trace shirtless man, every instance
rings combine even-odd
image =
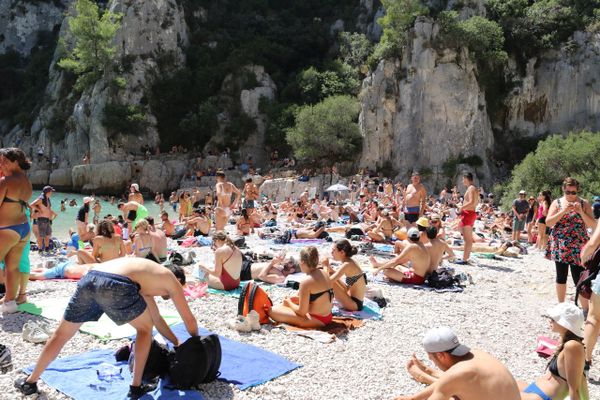
[[[52,233],[51,221],[58,215],[52,210],[50,197],[55,190],[52,186],[45,186],[40,196],[30,204],[30,207],[37,210],[37,221],[39,242],[42,246],[38,249],[42,253],[48,250]]]
[[[188,230],[187,235],[190,236],[208,236],[211,226],[211,220],[207,217],[205,208],[198,208],[193,210],[193,217],[186,221],[186,226]]]
[[[409,242],[398,256],[385,263],[378,262],[374,257],[370,257],[370,262],[375,269],[373,275],[377,274],[382,270],[387,278],[393,281],[406,284],[412,284],[421,285],[425,283],[426,275],[430,267],[430,257],[428,251],[420,240],[420,232],[415,227],[408,230],[408,238]],[[407,268],[400,264],[410,263],[411,267]]]
[[[170,221],[168,213],[164,211],[160,213],[162,224],[161,229],[162,229],[166,236],[170,237],[174,235],[175,233],[175,225]]]
[[[253,214],[255,210],[255,202],[259,197],[259,191],[255,184],[253,183],[252,178],[248,178],[245,184],[243,190],[244,196],[243,208],[247,209],[249,215]]]
[[[473,184],[473,177],[472,173],[465,173],[463,176],[463,183],[467,189],[465,193],[463,203],[459,210],[460,220],[458,229],[463,236],[464,244],[463,260],[459,260],[458,264],[467,264],[470,257],[471,250],[473,245],[473,227],[477,217],[476,211],[475,211],[479,201],[479,192]]]
[[[437,229],[435,226],[430,226],[426,231],[427,238],[429,239],[429,243],[425,244],[425,246],[429,253],[430,257],[430,267],[427,274],[429,274],[436,270],[441,264],[443,259],[448,259],[451,261],[455,259],[455,254],[446,241],[438,238]]]
[[[375,227],[371,230],[367,231],[367,235],[375,242],[386,242],[391,240],[393,233],[395,225],[395,221],[389,216],[389,211],[384,209],[381,212],[378,220]]]
[[[144,218],[148,221],[149,227],[149,233],[151,237],[152,243],[152,248],[150,254],[156,255],[158,258],[157,262],[162,263],[167,260],[167,238],[165,233],[161,230],[156,228],[154,224],[154,218],[150,216]]]
[[[141,397],[152,388],[142,384],[142,376],[151,344],[153,328],[176,346],[180,345],[178,340],[160,314],[154,299],[155,295],[172,300],[190,335],[198,336],[197,322],[189,308],[182,287],[185,282],[185,276],[182,269],[176,266],[165,267],[146,259],[126,257],[113,260],[100,264],[93,264],[91,270],[80,280],[76,290],[69,302],[59,326],[44,347],[32,372],[27,378],[22,377],[15,381],[15,386],[22,393],[26,395],[37,393],[37,381],[48,365],[56,358],[63,347],[79,329],[84,322],[98,320],[104,313],[119,325],[128,323],[136,329],[136,353],[133,370],[133,377],[128,396],[134,399]]]
[[[126,203],[120,202],[117,207],[123,214],[124,219],[131,224],[130,233],[134,231],[137,223],[149,215],[148,211],[145,206],[135,201],[129,201]]]
[[[430,368],[425,365],[413,355],[407,366],[410,374],[419,382],[431,385],[415,395],[397,397],[396,400],[447,400],[451,399],[470,400],[495,399],[510,400],[520,400],[521,398],[517,383],[512,375],[504,365],[488,353],[470,348],[461,344],[455,334],[446,326],[429,330],[425,335],[423,345],[430,359],[439,369]]]
[[[418,172],[413,172],[411,179],[411,183],[406,188],[404,192],[403,203],[403,207],[406,221],[408,221],[410,227],[412,227],[425,210],[427,197],[425,187],[420,182],[420,176]]]
[[[131,202],[136,202],[140,204],[144,204],[144,201],[143,196],[139,190],[139,185],[136,183],[132,183],[130,186],[130,192],[128,195],[128,201]]]
[[[224,230],[226,224],[229,218],[233,213],[233,210],[238,207],[240,200],[241,194],[238,188],[230,182],[227,182],[225,174],[222,170],[216,173],[216,179],[217,181],[215,189],[217,202],[216,201],[215,218],[215,227],[217,231]],[[232,200],[232,194],[235,193],[235,200]]]
[[[279,284],[283,283],[288,275],[301,271],[298,262],[293,257],[287,258],[284,251],[278,255],[268,262],[243,262],[240,279],[244,281],[251,280],[256,280],[273,284]]]

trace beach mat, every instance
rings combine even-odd
[[[341,317],[335,316],[330,324],[320,329],[314,329],[302,328],[286,324],[282,324],[278,325],[287,331],[294,334],[312,339],[322,343],[331,343],[338,337],[345,335],[351,331],[363,326],[364,322],[361,320],[353,318]]]
[[[363,303],[363,310],[359,311],[351,311],[343,309],[337,302],[335,302],[332,311],[335,316],[364,320],[381,320],[383,316],[381,309],[377,303],[367,298],[364,298]]]
[[[135,329],[128,324],[117,325],[104,314],[103,314],[99,320],[87,322],[81,326],[80,331],[97,337],[102,340],[110,340],[126,338],[135,334]],[[38,300],[34,303],[26,303],[18,306],[18,311],[40,316],[57,321],[62,319],[64,312],[70,298],[61,298],[55,299],[49,298]],[[180,316],[175,312],[161,310],[161,314],[168,325],[173,325],[181,322]]]
[[[269,381],[300,367],[301,365],[292,362],[281,356],[258,347],[228,339],[219,335],[222,351],[222,357],[219,380],[234,384],[241,390],[243,390]],[[185,341],[189,336],[184,324],[180,323],[171,327],[173,332],[181,342]],[[199,329],[200,335],[207,335],[212,333],[204,329]]]
[[[51,363],[41,376],[42,380],[48,385],[69,396],[76,400],[91,400],[126,399],[131,381],[131,374],[128,367],[127,362],[116,362],[113,350],[95,350],[81,354],[58,359]],[[169,384],[168,380],[163,380],[156,390],[141,397],[142,400],[158,399],[163,400],[174,400],[178,399],[195,400],[203,400],[202,394],[191,390],[185,391],[171,390],[166,388]],[[121,378],[107,383],[99,381],[97,374],[98,366],[103,363],[107,363],[121,368]],[[33,365],[23,369],[26,374],[32,373]]]

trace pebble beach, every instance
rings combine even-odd
[[[537,252],[517,259],[504,258],[500,260],[477,259],[478,265],[457,266],[457,272],[465,272],[471,275],[473,283],[467,285],[463,293],[435,293],[404,287],[373,283],[369,286],[380,287],[389,303],[380,321],[369,320],[361,327],[327,344],[296,335],[270,325],[263,325],[261,332],[239,333],[228,328],[227,321],[235,317],[238,299],[214,294],[191,301],[190,305],[200,326],[234,340],[252,344],[288,358],[302,367],[267,383],[242,391],[222,381],[201,386],[202,395],[208,399],[391,399],[398,395],[415,393],[423,387],[413,380],[404,368],[412,353],[416,353],[420,359],[428,359],[421,345],[423,333],[431,327],[445,325],[451,327],[463,343],[473,348],[487,351],[505,363],[516,379],[529,383],[544,372],[548,360],[539,357],[535,351],[537,336],[552,336],[548,322],[541,314],[555,303],[553,264]],[[35,362],[43,345],[24,342],[20,336],[25,321],[42,318],[24,313],[17,313],[0,318],[1,342],[11,348],[14,370],[0,376],[0,399],[22,398],[13,387],[13,380],[20,375],[19,369]],[[29,283],[29,300],[34,303],[38,299],[70,296],[76,287],[76,282],[38,281]],[[63,349],[61,357],[99,348],[116,349],[128,341],[122,340],[103,342],[80,332]],[[600,362],[591,367],[589,390],[591,399],[600,399]],[[66,399],[70,398],[41,382],[38,399]],[[292,294],[291,288],[271,287],[269,293],[275,304]],[[365,256],[357,255],[357,259],[366,270],[369,262]],[[159,300],[159,306],[175,310],[171,302]],[[570,282],[569,298],[574,291]],[[58,321],[48,321],[55,328]],[[32,265],[38,261],[34,255]],[[595,360],[600,356],[596,349]]]

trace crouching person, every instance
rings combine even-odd
[[[165,267],[147,259],[137,258],[119,258],[100,264],[93,264],[92,268],[79,282],[76,290],[69,302],[58,328],[45,345],[31,374],[26,378],[19,378],[14,386],[26,395],[37,393],[37,381],[45,369],[58,355],[62,348],[74,335],[84,322],[98,320],[104,313],[118,325],[128,323],[136,329],[136,354],[133,372],[133,380],[130,387],[129,398],[137,399],[153,388],[149,386],[142,386],[142,375],[151,345],[153,326],[167,339],[177,346],[178,340],[160,314],[154,299],[155,295],[172,300],[182,319],[190,335],[197,336],[197,323],[187,304],[182,287],[185,282],[185,276],[182,269],[176,266]]]

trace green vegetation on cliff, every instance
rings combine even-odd
[[[554,198],[560,195],[562,181],[568,176],[576,178],[581,184],[581,196],[587,198],[600,194],[600,161],[596,161],[600,152],[600,134],[588,132],[572,133],[565,137],[557,135],[553,135],[539,142],[536,150],[526,156],[524,160],[514,168],[511,178],[503,188],[502,204],[511,204],[512,200],[517,197],[518,192],[523,189],[534,195],[543,190],[551,190]]]

